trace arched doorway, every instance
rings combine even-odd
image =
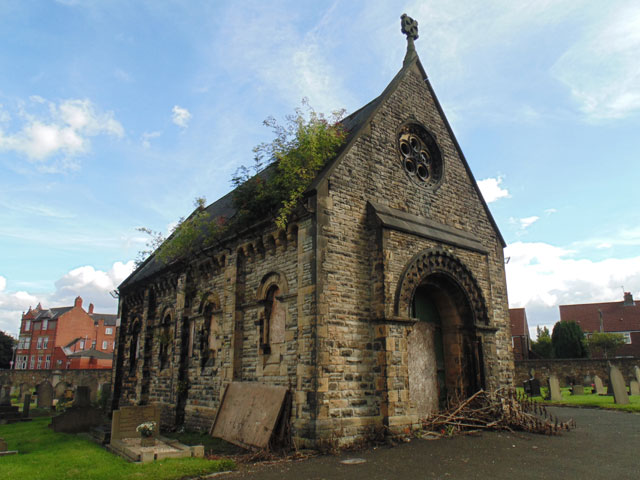
[[[398,289],[396,300],[396,313],[416,320],[407,338],[408,355],[407,360],[410,399],[418,417],[422,418],[444,406],[450,400],[468,397],[484,386],[484,370],[478,326],[486,325],[488,320],[483,296],[475,280],[467,268],[455,257],[449,253],[436,250],[429,250],[415,256],[406,268]]]

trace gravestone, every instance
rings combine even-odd
[[[584,395],[584,386],[582,385],[573,385],[571,391],[572,395]]]
[[[540,380],[532,378],[524,381],[524,389],[527,394],[532,397],[541,396],[540,385]]]
[[[590,387],[592,384],[592,379],[590,375],[584,375],[582,385],[585,387]]]
[[[160,417],[160,409],[155,405],[146,405],[144,406],[132,406],[122,407],[118,410],[114,410],[112,414],[111,435],[111,442],[125,438],[139,438],[140,434],[135,430],[139,425],[145,422],[154,421],[159,427]],[[159,435],[159,428],[156,428],[153,433],[154,438]]]
[[[7,451],[8,448],[7,443],[3,438],[0,438],[0,452],[4,452]]]
[[[627,393],[626,384],[623,376],[619,369],[612,365],[610,365],[609,370],[609,383],[611,386],[613,391],[614,401],[617,404],[629,404],[629,398]]]
[[[36,386],[37,402],[37,408],[49,409],[53,406],[53,387],[49,381],[45,381]]]
[[[9,385],[2,385],[0,388],[0,406],[10,406],[11,404],[11,398],[10,394],[11,386]]]
[[[549,376],[549,397],[551,401],[562,401],[562,397],[559,383],[558,378],[554,375]]]
[[[594,378],[595,393],[599,395],[605,395],[604,386],[601,378],[597,375],[595,375]]]
[[[89,387],[85,386],[78,386],[76,389],[73,402],[73,407],[87,407],[91,405],[90,398],[90,392]]]
[[[54,392],[55,398],[59,400],[63,400],[64,399],[65,391],[67,390],[68,386],[67,382],[61,381],[55,387]]]
[[[640,367],[636,366],[634,368],[634,372],[636,379],[636,381],[640,383]]]
[[[90,383],[88,387],[90,392],[90,401],[92,402],[96,402],[98,398],[98,383],[99,382],[95,381]]]
[[[640,384],[638,381],[634,380],[633,379],[630,383],[630,387],[629,392],[630,390],[630,395],[640,395]]]
[[[23,418],[28,418],[29,416],[30,407],[31,401],[31,394],[27,392],[24,396],[23,403],[23,410],[22,414]]]

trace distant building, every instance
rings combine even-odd
[[[509,310],[510,321],[511,323],[512,343],[514,358],[516,361],[528,359],[531,348],[531,341],[525,308],[513,308]]]
[[[616,356],[631,356],[640,357],[640,306],[634,300],[631,292],[624,292],[624,301],[570,305],[563,305],[559,307],[561,321],[574,321],[580,326],[587,336],[592,333],[596,332],[619,333],[625,337],[625,344],[616,352]],[[595,351],[592,355],[597,358],[600,354]]]
[[[30,308],[22,317],[14,369],[59,369],[82,368],[111,368],[117,325],[117,315],[94,313],[94,306],[90,303],[88,312],[82,308],[83,299],[78,296],[72,306],[47,309],[38,304],[34,309]]]

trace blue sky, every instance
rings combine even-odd
[[[231,189],[230,179],[237,166],[252,163],[252,147],[271,138],[261,121],[270,115],[283,119],[306,97],[316,110],[326,112],[344,107],[350,113],[380,94],[401,66],[406,43],[400,32],[400,15],[405,12],[419,21],[418,53],[508,245],[507,277],[511,307],[526,307],[530,325],[555,323],[558,304],[621,300],[623,288],[640,298],[640,215],[636,171],[640,134],[640,4],[630,1],[595,2],[578,0],[461,2],[457,1],[214,2],[142,1],[20,1],[0,0],[0,254],[0,329],[16,333],[21,312],[40,301],[46,306],[70,305],[78,293],[102,312],[116,312],[116,301],[108,294],[127,276],[146,240],[135,227],[167,231],[178,218],[189,213],[197,195],[213,201]]]

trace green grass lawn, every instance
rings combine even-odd
[[[613,396],[603,396],[591,393],[586,393],[583,395],[571,395],[571,389],[568,387],[561,388],[562,402],[553,402],[543,399],[547,394],[548,388],[542,386],[541,390],[542,396],[532,397],[533,400],[549,405],[558,405],[575,406],[590,407],[614,409],[632,412],[640,412],[640,396],[629,396],[630,403],[626,405],[615,404]],[[522,387],[517,389],[523,391]]]
[[[210,460],[195,458],[167,459],[146,464],[131,463],[118,456],[112,454],[93,442],[77,435],[57,433],[47,427],[51,418],[41,418],[34,421],[0,426],[0,437],[7,441],[9,450],[19,450],[19,455],[0,457],[0,479],[41,480],[95,480],[136,479],[170,480],[197,476],[232,469],[236,466],[232,460]]]

